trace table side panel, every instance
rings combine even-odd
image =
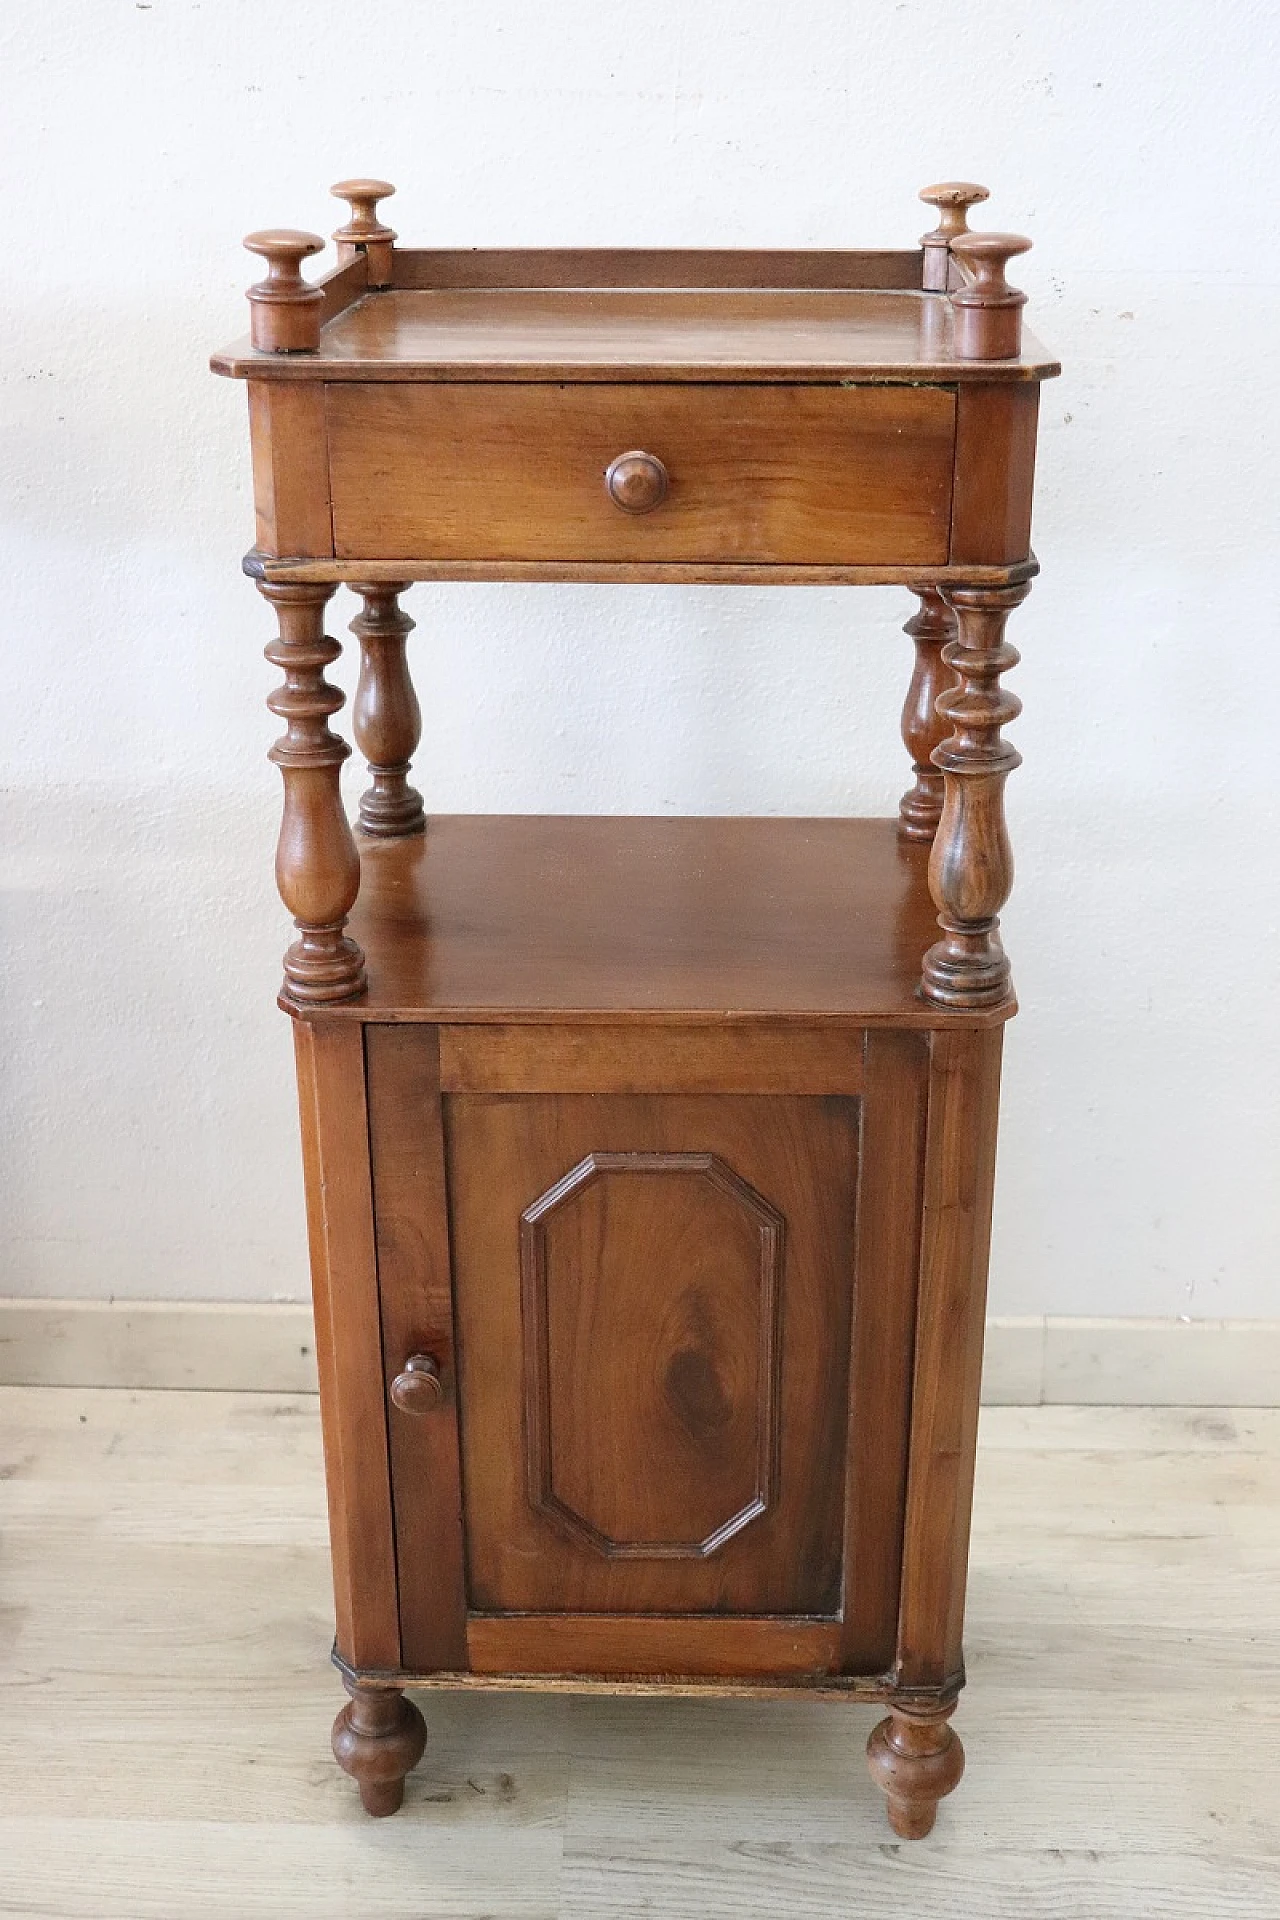
[[[325,1461],[339,1652],[354,1666],[395,1667],[401,1662],[385,1399],[383,1394],[380,1313],[370,1172],[362,1028],[316,1020],[294,1023]]]
[[[889,1029],[865,1034],[865,1088],[861,1110],[846,1492],[845,1578],[839,1670],[854,1674],[889,1670],[895,1653],[909,1450],[915,1327],[929,1071],[929,1038],[924,1034]]]
[[[951,565],[1007,565],[1029,558],[1040,393],[1037,385],[1011,386],[968,386],[957,393],[957,425],[950,553]]]
[[[479,1674],[520,1674],[628,1676],[778,1677],[797,1683],[832,1674],[838,1656],[839,1623],[825,1619],[720,1617],[535,1613],[516,1616],[472,1615],[467,1628],[471,1669]]]
[[[561,287],[586,292],[599,289],[742,289],[921,290],[923,250],[788,250],[619,248],[599,249],[416,249],[396,247],[393,256],[393,286],[398,290],[481,289],[527,290]]]
[[[982,1033],[939,1032],[932,1036],[921,1234],[916,1348],[913,1366],[910,1456],[905,1523],[897,1678],[905,1686],[942,1687],[960,1678],[970,1520],[981,1381],[1002,1046],[1001,1030]]]
[[[436,1359],[444,1389],[444,1403],[422,1416],[406,1413],[388,1401],[387,1411],[399,1580],[400,1626],[404,1665],[419,1670],[462,1668],[467,1658],[463,1529],[458,1432],[457,1374],[437,1036],[433,1026],[370,1025],[364,1028],[381,1308],[384,1393],[412,1353]]]
[[[862,1035],[858,1029],[795,1024],[782,1027],[694,1027],[673,1031],[630,1027],[448,1026],[440,1028],[441,1087],[446,1092],[507,1093],[699,1093],[856,1094],[862,1087]]]
[[[332,517],[329,493],[329,460],[323,384],[283,384],[251,379],[248,389],[257,550],[265,555],[323,559],[334,557]]]

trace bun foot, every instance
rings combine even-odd
[[[373,1817],[384,1817],[398,1812],[404,1802],[404,1779],[396,1779],[388,1782],[359,1782],[359,1793],[364,1810]]]
[[[333,1752],[341,1768],[356,1780],[363,1806],[369,1814],[379,1818],[395,1813],[402,1804],[405,1778],[421,1759],[426,1743],[426,1728],[420,1711],[397,1689],[369,1688],[344,1680],[351,1701],[335,1719],[332,1737]]]
[[[965,1758],[962,1744],[947,1722],[955,1706],[926,1718],[892,1708],[889,1716],[875,1727],[867,1743],[868,1763],[873,1780],[887,1796],[889,1824],[902,1839],[918,1839],[927,1836],[934,1826],[938,1801],[956,1788],[964,1772]]]

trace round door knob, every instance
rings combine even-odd
[[[407,1359],[403,1370],[393,1380],[390,1390],[391,1401],[404,1413],[419,1416],[433,1411],[443,1403],[444,1393],[438,1362],[430,1355],[414,1354]]]
[[[668,473],[662,461],[652,454],[637,449],[619,454],[610,464],[605,475],[606,487],[612,501],[620,510],[632,514],[646,513],[656,508],[666,496],[669,484]]]

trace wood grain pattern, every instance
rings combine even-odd
[[[640,1674],[622,1671],[606,1674],[513,1672],[496,1667],[491,1671],[472,1668],[456,1673],[361,1673],[362,1683],[442,1693],[550,1694],[568,1698],[625,1699],[655,1699],[779,1701],[801,1698],[810,1702],[884,1704],[894,1696],[893,1679],[884,1675],[845,1675],[832,1671],[771,1672],[768,1667],[769,1642],[756,1641],[762,1662],[760,1672],[725,1673],[676,1671],[661,1663]],[[524,1621],[600,1620],[600,1615],[477,1615],[470,1615],[471,1626],[516,1625]],[[738,1627],[744,1616],[724,1616],[707,1625]],[[704,1624],[700,1616],[671,1616],[696,1629]],[[653,1616],[616,1616],[640,1624]],[[773,1639],[774,1650],[784,1643]],[[818,1621],[826,1628],[836,1623]],[[750,1637],[740,1644],[752,1646]]]
[[[531,1510],[609,1560],[702,1559],[716,1553],[776,1504],[780,1442],[780,1321],[785,1262],[786,1219],[724,1160],[711,1152],[592,1152],[520,1212],[520,1249],[527,1499]]]
[[[856,1103],[835,1098],[453,1095],[445,1101],[460,1355],[463,1460],[471,1604],[482,1611],[834,1612],[839,1596],[856,1132]],[[778,1493],[767,1509],[706,1557],[609,1558],[531,1509],[525,1475],[526,1423],[532,1420],[522,1356],[525,1327],[518,1231],[520,1214],[591,1154],[674,1154],[713,1154],[785,1221],[786,1265],[781,1287]],[[602,1215],[599,1186],[584,1195],[548,1258],[549,1372],[556,1391],[558,1467],[578,1504],[615,1514],[634,1539],[660,1539],[679,1523],[687,1540],[717,1528],[756,1484],[761,1364],[758,1221],[728,1202],[709,1209],[701,1193],[678,1205],[657,1175],[634,1174],[614,1183]],[[656,1445],[666,1479],[649,1469]]]
[[[333,556],[332,520],[328,484],[329,463],[323,389],[319,384],[278,384],[250,379],[248,393],[257,549],[264,555]]]
[[[349,203],[350,217],[333,235],[341,264],[364,258],[369,286],[383,289],[393,283],[395,232],[379,219],[378,202],[395,194],[395,187],[384,180],[365,177],[341,181],[330,189],[332,195]]]
[[[267,278],[246,290],[251,310],[251,339],[254,350],[267,355],[315,351],[319,341],[323,300],[319,291],[302,280],[301,261],[323,250],[322,238],[301,230],[280,228],[257,231],[245,237],[244,247],[267,262]]]
[[[356,1779],[365,1812],[380,1818],[398,1811],[403,1800],[405,1778],[421,1758],[426,1744],[426,1729],[420,1710],[395,1689],[370,1689],[352,1680],[346,1680],[349,1702],[337,1715],[331,1737],[332,1752],[343,1770]]]
[[[953,564],[980,562],[991,564],[1014,563],[1030,555],[1031,520],[1040,393],[1038,386],[970,386],[958,390],[955,483],[953,496],[950,559]]]
[[[857,292],[657,291],[647,290],[426,292],[385,294],[348,309],[326,330],[320,363],[325,379],[412,379],[419,384],[467,372],[470,379],[588,380],[598,378],[738,380],[770,370],[774,378],[825,376],[828,380],[907,375],[945,359],[948,374],[964,365],[949,358],[949,303],[938,296]]]
[[[329,1515],[338,1647],[354,1666],[396,1667],[401,1655],[385,1403],[383,1394],[382,1346],[365,1097],[364,1049],[360,1028],[313,1021],[294,1024]]]
[[[740,1644],[758,1649],[761,1670],[732,1673],[675,1671],[658,1663],[640,1674],[623,1671],[597,1674],[563,1671],[551,1672],[469,1669],[455,1673],[362,1670],[358,1677],[362,1685],[429,1692],[547,1694],[598,1699],[656,1699],[781,1701],[801,1697],[806,1701],[883,1705],[896,1696],[891,1675],[848,1675],[829,1670],[770,1671],[767,1665],[769,1648],[785,1648],[786,1640],[769,1635],[762,1640],[748,1632]],[[745,1616],[718,1616],[713,1622],[697,1615],[649,1616],[471,1614],[471,1630],[480,1629],[479,1645],[488,1646],[488,1628],[529,1622],[538,1632],[545,1621],[558,1634],[564,1621],[624,1620],[643,1623],[656,1618],[662,1626],[677,1619],[694,1628],[694,1644],[709,1649],[714,1628],[758,1625]],[[839,1624],[833,1620],[810,1621],[768,1616],[768,1624],[796,1629],[804,1646],[808,1628],[830,1629]],[[335,1653],[332,1663],[345,1676],[344,1662]]]
[[[421,715],[407,661],[406,642],[415,625],[398,601],[408,582],[353,582],[362,599],[362,609],[350,626],[361,647],[360,675],[353,710],[353,732],[368,764],[372,783],[360,801],[359,826],[364,833],[378,837],[398,837],[422,832],[426,821],[421,794],[407,780],[421,734]]]
[[[939,1714],[918,1715],[895,1708],[873,1731],[868,1742],[868,1760],[872,1777],[887,1795],[890,1825],[901,1839],[922,1839],[934,1829],[939,1799],[954,1790],[963,1775],[965,1760],[963,1747],[947,1720],[954,1708],[949,1706]]]
[[[982,1034],[937,1033],[932,1037],[906,1515],[896,1674],[902,1686],[945,1685],[960,1674],[970,1513],[976,1444],[1002,1041],[999,1031]]]
[[[988,1408],[981,1431],[968,1632],[976,1672],[962,1711],[972,1762],[961,1793],[943,1804],[932,1842],[895,1848],[860,1753],[876,1713],[816,1681],[789,1690],[703,1679],[696,1698],[649,1698],[663,1681],[506,1681],[488,1674],[429,1690],[430,1743],[397,1819],[369,1826],[327,1751],[327,1728],[342,1693],[325,1659],[331,1601],[318,1411],[313,1395],[68,1388],[0,1389],[0,1521],[5,1541],[0,1680],[15,1708],[0,1730],[4,1788],[0,1910],[52,1920],[353,1920],[619,1920],[688,1915],[902,1920],[904,1910],[948,1920],[1165,1920],[1272,1920],[1280,1827],[1275,1597],[1280,1579],[1280,1410],[1101,1407]]]
[[[929,1071],[928,1036],[885,1029],[867,1034],[865,1093],[860,1116],[859,1172],[847,1462],[845,1478],[845,1563],[840,1662],[842,1671],[856,1674],[890,1670],[895,1657],[909,1443]]]
[[[816,1677],[830,1673],[836,1654],[839,1627],[835,1621],[780,1619],[662,1617],[591,1613],[506,1616],[473,1615],[467,1625],[471,1664],[476,1673],[582,1673],[624,1676],[663,1673]]]
[[[338,583],[361,580],[603,584],[876,586],[1005,585],[1034,577],[1040,566],[1034,557],[1008,566],[783,565],[698,563],[462,561],[423,557],[358,561],[275,558],[251,551],[245,558],[245,570],[260,578]]]
[[[726,1093],[857,1094],[863,1085],[862,1038],[860,1031],[793,1024],[777,1028],[719,1026],[684,1028],[677,1033],[641,1028],[502,1026],[461,1026],[440,1028],[441,1086],[447,1092],[566,1093]]]
[[[745,1022],[923,1027],[1006,1019],[1013,1005],[956,1012],[923,1003],[917,992],[921,956],[937,933],[927,876],[928,849],[899,841],[895,821],[551,816],[434,816],[419,839],[363,844],[361,891],[350,926],[368,957],[368,997],[350,1007],[351,1018],[530,1025],[547,1023],[705,1026]]]
[[[382,1332],[380,1377],[389,1387],[412,1353],[426,1353],[437,1362],[444,1392],[437,1407],[419,1419],[394,1408],[387,1416],[395,1519],[401,1638],[404,1664],[419,1670],[465,1666],[465,1581],[456,1384],[456,1351],[437,1041],[434,1028],[370,1026],[364,1028]]]
[[[915,660],[902,715],[902,738],[912,761],[913,785],[899,802],[899,833],[906,839],[929,843],[934,839],[942,809],[944,777],[932,762],[932,754],[950,732],[950,725],[936,708],[940,695],[955,685],[955,675],[942,658],[942,647],[957,635],[954,616],[936,588],[917,589],[921,605],[903,629],[913,641]]]
[[[950,292],[955,318],[955,350],[962,358],[989,361],[1016,358],[1021,349],[1021,319],[1027,296],[1007,283],[1005,270],[1010,259],[1029,250],[1031,242],[1023,236],[1008,233],[970,232],[954,237],[950,243],[951,258],[961,266],[966,282]]]
[[[324,633],[325,610],[332,588],[259,582],[259,590],[277,615],[278,635],[263,651],[283,676],[283,685],[268,696],[267,707],[286,724],[268,757],[280,769],[285,794],[275,860],[276,884],[299,935],[284,954],[285,996],[296,1005],[321,1006],[357,997],[365,988],[364,954],[344,930],[360,884],[360,861],[341,798],[340,770],[351,749],[330,729],[329,720],[344,705],[343,691],[325,679],[325,670],[340,654],[340,645]]]
[[[369,272],[367,259],[362,253],[358,253],[348,260],[342,261],[327,274],[319,277],[314,284],[322,296],[321,313],[322,327],[366,293],[369,287]]]
[[[955,404],[952,393],[931,389],[607,385],[565,388],[533,382],[525,385],[331,385],[326,398],[336,555],[348,559],[411,553],[457,559],[789,563],[946,563],[949,535]],[[665,499],[643,516],[619,511],[605,481],[616,456],[637,449],[659,459],[670,478]]]
[[[1015,383],[1052,377],[1061,369],[1029,334],[1020,356],[994,361],[967,360],[957,352],[952,302],[944,293],[743,289],[500,289],[379,291],[344,309],[322,331],[319,350],[300,365],[297,356],[254,353],[247,342],[237,342],[211,358],[215,373],[286,381],[308,377],[342,384],[525,381],[587,383],[611,381],[855,383],[958,386],[968,381]]]
[[[968,231],[967,217],[969,208],[989,198],[989,190],[974,182],[947,182],[927,187],[919,192],[918,199],[937,209],[938,224],[922,238],[922,286],[928,291],[944,291],[949,287],[950,247],[952,241]]]
[[[930,854],[929,881],[943,937],[923,956],[921,992],[929,1001],[948,1007],[998,1006],[1010,991],[1010,965],[999,935],[999,915],[1013,884],[1013,859],[1004,813],[1003,791],[1008,775],[1021,764],[1021,754],[1003,738],[1002,728],[1021,713],[1021,699],[1000,685],[1001,676],[1019,663],[1019,653],[1004,637],[1008,616],[1026,598],[1029,588],[1025,585],[1004,589],[956,589],[946,597],[958,623],[956,637],[944,646],[942,659],[955,672],[956,684],[938,697],[938,713],[953,729],[932,754],[945,779],[943,807]]]
[[[662,288],[694,290],[729,289],[919,290],[921,282],[921,256],[918,250],[879,251],[621,248],[611,249],[397,249],[394,265],[396,287],[403,290],[576,288],[581,290]]]

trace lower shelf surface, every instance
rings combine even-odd
[[[953,1015],[918,998],[921,958],[938,934],[927,882],[928,848],[900,841],[894,820],[684,817],[489,816],[432,816],[424,834],[407,840],[362,840],[362,889],[350,930],[367,954],[368,997],[324,1010],[325,1017],[434,1022],[808,1020],[934,1028],[993,1024],[1008,1017],[1012,1004],[980,1014]]]

